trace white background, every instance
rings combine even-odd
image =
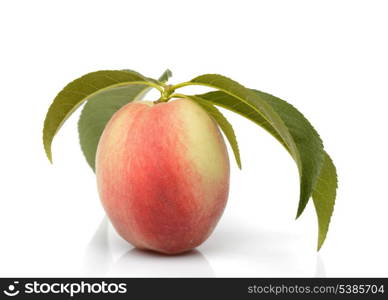
[[[147,1],[14,1],[1,1],[0,14],[1,145],[0,151],[0,276],[305,276],[388,276],[388,206],[387,187],[388,41],[388,9],[386,1]],[[58,134],[53,145],[54,165],[50,165],[43,151],[41,131],[46,111],[58,91],[70,81],[86,73],[97,70],[130,68],[156,78],[167,67],[174,72],[173,83],[185,81],[203,73],[220,73],[231,77],[245,85],[274,94],[294,104],[315,125],[338,168],[340,187],[327,241],[320,252],[316,252],[317,224],[314,209],[310,203],[301,218],[295,221],[299,190],[297,168],[285,150],[265,131],[238,116],[225,112],[236,131],[242,155],[243,169],[239,171],[232,160],[231,191],[227,208],[213,235],[195,251],[182,256],[168,257],[135,250],[116,235],[106,219],[98,198],[94,175],[87,165],[79,149],[76,125],[79,112],[72,116]]]

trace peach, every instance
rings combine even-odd
[[[229,160],[224,140],[214,120],[196,103],[187,99],[179,99],[168,102],[156,103],[144,101],[136,101],[128,104],[115,113],[107,125],[99,142],[96,158],[96,170],[98,189],[103,206],[116,231],[126,240],[137,248],[151,250],[168,254],[180,253],[195,248],[206,240],[212,232],[222,214],[226,204],[229,190]]]

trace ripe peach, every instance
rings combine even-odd
[[[145,101],[138,101],[128,104],[115,113],[107,125],[102,135],[98,146],[96,160],[96,170],[99,193],[104,208],[114,227],[121,236],[136,247],[171,254],[180,253],[194,248],[206,240],[213,230],[222,214],[227,201],[229,186],[229,160],[224,140],[215,122],[199,105],[188,99],[180,99],[156,104]]]

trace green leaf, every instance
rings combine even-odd
[[[150,87],[146,85],[132,85],[128,86],[109,89],[88,98],[86,103],[81,113],[78,123],[78,128],[80,144],[83,153],[90,167],[95,171],[95,159],[98,143],[106,124],[111,118],[115,112],[128,103],[133,101],[142,99],[147,91],[149,91]],[[170,70],[166,70],[159,79],[160,82],[166,82],[172,74]]]
[[[151,82],[145,77],[137,73],[129,71],[109,71],[100,71],[89,73],[69,83],[55,98],[48,111],[44,122],[43,137],[43,142],[46,153],[49,160],[52,161],[51,145],[55,135],[65,121],[87,98],[107,89],[115,87],[120,87],[135,84],[144,84],[153,86],[160,89],[156,84]]]
[[[319,231],[318,240],[318,245],[317,249],[319,250],[322,246],[326,238],[329,226],[330,221],[334,208],[335,200],[336,196],[337,182],[337,175],[335,166],[332,161],[329,155],[325,151],[323,165],[322,167],[312,195],[313,201],[315,208],[318,220]]]
[[[97,94],[89,98],[82,110],[78,123],[79,139],[82,151],[90,167],[95,171],[95,158],[98,142],[107,122],[109,121],[113,114],[123,106],[130,102],[135,100],[149,88],[145,85],[134,85],[130,86],[110,89]]]
[[[243,102],[239,101],[234,97],[221,91],[213,91],[215,92],[210,92],[196,96],[211,103],[213,103],[219,106],[239,114],[240,115],[247,118],[262,127],[266,130],[273,136],[289,151],[288,147],[280,136],[268,121],[261,116],[258,112],[249,105]]]
[[[328,231],[331,216],[333,211],[336,194],[337,182],[336,168],[327,153],[323,151],[322,157],[313,155],[322,152],[322,144],[317,132],[303,115],[294,107],[285,101],[273,96],[259,91],[254,91],[262,96],[262,98],[270,104],[281,117],[288,128],[302,154],[301,157],[315,157],[318,165],[321,164],[320,171],[317,176],[313,190],[312,196],[318,219],[319,226],[318,251],[324,242]],[[269,123],[262,122],[262,118],[253,110],[248,106],[240,102],[235,98],[221,91],[217,91],[199,95],[200,98],[222,107],[227,108],[246,117],[257,124],[262,126],[272,134],[274,130]],[[282,144],[286,146],[279,135],[274,135]],[[318,162],[322,159],[321,163]]]
[[[269,94],[255,90],[256,93],[261,96],[263,100],[267,101],[283,120],[294,140],[297,148],[299,152],[302,166],[302,172],[300,172],[301,180],[301,190],[309,191],[309,197],[303,198],[299,204],[297,217],[303,212],[303,211],[311,195],[322,167],[324,156],[323,144],[317,132],[306,118],[293,106],[287,102],[281,99]]]
[[[242,104],[244,107],[244,104],[250,108],[249,114],[254,112],[260,117],[257,117],[264,125],[268,123],[268,127],[272,127],[274,134],[277,134],[285,142],[293,156],[297,156],[298,154],[295,148],[295,145],[291,136],[286,126],[276,112],[262,99],[251,90],[245,87],[233,80],[224,76],[216,74],[207,74],[196,77],[188,83],[206,86],[220,90],[234,98],[230,104],[233,106]]]
[[[294,108],[286,102],[271,95],[248,89],[236,82],[226,77],[215,74],[207,74],[195,78],[185,85],[197,84],[219,89],[218,93],[222,92],[233,98],[223,95],[223,99],[229,98],[227,102],[223,102],[224,107],[233,111],[238,110],[240,114],[259,123],[273,134],[276,132],[278,140],[280,138],[296,162],[298,167],[300,178],[300,198],[298,207],[297,218],[302,213],[312,193],[312,191],[322,165],[323,147],[318,135],[313,134],[311,130],[312,127],[303,116]],[[206,99],[206,94],[200,96]]]
[[[167,69],[160,77],[158,80],[163,83],[165,83],[169,80],[168,79],[172,77],[172,75],[173,75],[171,70]]]
[[[172,71],[168,69],[162,74],[158,80],[148,77],[143,76],[143,75],[136,71],[129,69],[125,69],[122,71],[126,71],[138,74],[139,75],[151,82],[158,84],[162,83],[166,83],[171,76],[172,78]]]
[[[186,96],[184,97],[191,99],[198,104],[205,110],[210,114],[217,123],[225,135],[228,140],[230,144],[235,157],[236,163],[241,170],[241,162],[238,144],[232,125],[229,122],[219,110],[214,106],[207,101],[197,96]]]

